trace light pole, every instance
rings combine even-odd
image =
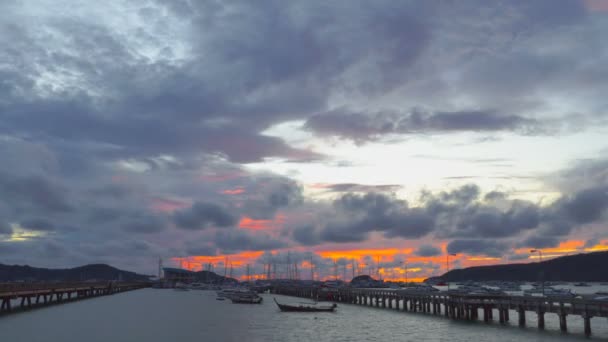
[[[455,256],[458,254],[454,253],[447,253],[446,256],[446,277],[447,279],[447,273],[449,273],[449,256]],[[449,291],[450,287],[450,284],[448,280],[446,279],[447,285],[448,286],[447,290]]]
[[[544,276],[544,272],[542,271],[542,266],[538,267],[541,268],[540,272],[541,274],[541,287],[542,295],[545,296]],[[542,251],[539,249],[533,249],[529,251],[531,252],[529,253],[538,253],[539,255],[539,263],[542,264]]]

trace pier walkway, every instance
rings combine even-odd
[[[539,329],[545,329],[545,314],[550,312],[559,316],[560,330],[567,332],[567,316],[572,315],[581,316],[584,322],[584,332],[586,336],[591,336],[591,317],[608,317],[608,301],[597,301],[585,299],[554,297],[513,296],[505,295],[475,295],[459,294],[455,292],[417,292],[405,290],[375,289],[336,289],[305,287],[272,287],[271,293],[308,298],[315,300],[328,300],[336,302],[385,308],[390,309],[444,316],[451,319],[472,320],[479,320],[481,316],[484,322],[494,321],[495,313],[500,323],[504,324],[510,320],[510,310],[516,312],[519,326],[526,326],[526,312],[534,312],[537,316],[537,325]]]
[[[131,282],[107,282],[54,283],[0,283],[0,315],[56,304],[60,304],[83,299],[113,294],[142,288],[149,287],[149,283]]]

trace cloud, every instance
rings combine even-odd
[[[320,239],[329,242],[363,242],[371,231],[383,232],[386,237],[396,237],[419,238],[429,233],[433,229],[434,219],[425,211],[418,208],[409,208],[406,201],[400,200],[393,196],[389,196],[381,193],[373,193],[359,194],[350,193],[342,195],[331,204],[337,212],[333,215],[333,219],[326,220],[319,232]]]
[[[10,236],[13,232],[13,230],[11,226],[4,222],[1,222],[0,220],[0,235],[8,235]]]
[[[317,189],[323,189],[327,191],[334,192],[364,192],[362,193],[371,192],[394,192],[399,190],[404,186],[396,184],[386,184],[372,185],[353,183],[338,183],[334,184],[315,184],[310,187]]]
[[[20,223],[54,234],[0,249],[13,251],[9,260],[43,264],[79,262],[110,261],[146,269],[151,256],[189,252],[219,253],[219,244],[229,249],[300,245],[316,246],[331,242],[365,242],[371,239],[429,238],[518,242],[539,234],[563,238],[583,226],[605,221],[606,161],[590,161],[565,173],[555,187],[567,195],[550,205],[511,199],[506,192],[483,196],[476,185],[436,194],[422,194],[420,201],[405,201],[389,194],[402,190],[393,184],[365,185],[352,178],[327,187],[328,202],[311,196],[296,181],[268,172],[252,171],[254,162],[331,162],[323,141],[297,142],[290,136],[268,135],[268,129],[287,122],[303,122],[305,128],[321,136],[333,136],[358,142],[378,141],[389,145],[403,136],[476,133],[492,140],[494,136],[560,134],[602,127],[608,76],[604,73],[605,27],[593,20],[581,2],[566,0],[557,7],[552,0],[499,2],[475,1],[446,4],[384,0],[376,2],[233,2],[151,1],[108,4],[103,1],[84,7],[43,0],[35,7],[14,1],[1,3],[0,45],[0,54],[0,155],[3,163],[0,175],[0,235]],[[275,218],[278,214],[286,216],[286,227],[280,238],[230,230],[243,215],[258,220]],[[239,197],[218,195],[223,189],[246,189]],[[217,239],[194,247],[191,242],[218,233]],[[359,163],[333,154],[341,167]],[[167,229],[172,224],[181,229]]]
[[[123,224],[122,222],[121,227],[124,231],[138,233],[158,233],[166,228],[166,223],[160,218],[155,216],[143,216],[128,218]]]
[[[47,220],[38,218],[33,218],[35,219],[28,219],[20,222],[20,226],[27,229],[31,230],[42,231],[52,231],[56,229],[55,224]]]
[[[499,257],[503,255],[510,248],[507,244],[495,241],[482,239],[456,239],[447,244],[448,253],[464,253],[474,255],[485,255]]]
[[[213,256],[217,255],[217,249],[215,246],[211,246],[207,244],[203,244],[202,241],[198,241],[200,242],[194,243],[187,247],[186,251],[187,255],[204,256]]]
[[[444,133],[469,131],[474,132],[509,131],[525,134],[530,134],[541,130],[540,124],[536,120],[515,115],[505,115],[492,110],[480,111],[439,112],[429,113],[416,109],[403,113],[396,112],[354,113],[344,107],[328,112],[314,115],[307,120],[304,127],[320,135],[329,136],[333,135],[358,142],[363,142],[377,140],[388,135],[405,134]]]
[[[518,244],[519,247],[540,248],[549,248],[558,246],[560,242],[558,238],[554,236],[548,236],[532,235],[527,238],[519,243]]]
[[[429,257],[441,255],[441,253],[442,253],[440,249],[434,246],[430,245],[422,245],[415,251],[416,255],[423,257]]]
[[[284,242],[273,238],[269,235],[262,233],[253,234],[247,231],[239,230],[235,230],[225,231],[216,231],[213,242],[223,253],[233,253],[243,251],[250,251],[271,250],[279,248],[283,248],[288,245]]]
[[[310,225],[301,226],[293,229],[292,234],[294,241],[302,245],[307,246],[313,246],[319,244],[320,239],[316,231],[315,227]]]
[[[196,202],[188,209],[175,212],[173,219],[177,227],[190,230],[201,230],[212,226],[215,227],[233,227],[237,222],[237,218],[223,207],[213,203],[203,202]]]
[[[291,179],[282,177],[266,175],[262,175],[253,179],[253,182],[247,186],[248,193],[240,211],[245,215],[254,219],[273,219],[278,210],[301,204],[303,200],[302,187],[298,183]]]
[[[23,209],[38,210],[48,213],[65,212],[73,210],[73,206],[68,202],[66,190],[55,182],[47,178],[40,176],[19,176],[0,173],[0,195],[4,198],[10,198],[13,206],[17,206]]]
[[[593,222],[599,220],[608,207],[608,186],[603,187],[586,189],[577,193],[572,197],[567,199],[563,205],[564,209],[568,215],[574,222],[583,224]]]

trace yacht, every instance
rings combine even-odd
[[[554,297],[567,298],[572,298],[577,295],[569,289],[557,289],[550,287],[546,287],[544,290],[544,297],[551,297],[556,298]],[[543,289],[539,288],[529,290],[525,290],[524,293],[525,296],[536,296],[543,297]]]

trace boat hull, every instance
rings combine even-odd
[[[261,304],[263,300],[263,298],[262,297],[258,297],[256,298],[233,298],[231,299],[232,303],[241,304]]]
[[[310,305],[294,305],[280,304],[274,299],[275,302],[281,311],[286,312],[334,312],[337,306],[335,303],[330,306],[326,307],[317,307]]]

